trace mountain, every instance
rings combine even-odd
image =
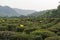
[[[7,6],[0,6],[0,16],[4,17],[7,16],[9,17],[14,16],[20,16],[14,9]]]
[[[60,18],[60,5],[57,7],[57,9],[46,10],[48,11],[43,15],[40,16],[41,18]],[[39,16],[38,16],[38,17],[39,17]]]
[[[40,18],[50,18],[55,16],[55,13],[54,13],[56,10],[55,9],[52,9],[52,10],[47,10],[47,12],[44,14],[40,16]],[[38,16],[39,17],[39,16]]]
[[[60,4],[57,8],[57,9],[45,10],[44,11],[36,12],[32,14],[29,15],[29,17],[41,18],[60,18]]]
[[[46,10],[45,14],[41,15],[42,16],[38,16],[36,17],[45,18],[56,18],[60,19],[60,4],[57,8],[57,9]]]
[[[33,10],[25,10],[14,8],[14,10],[18,13],[23,15],[26,16],[30,14],[37,12]]]
[[[42,11],[41,11],[33,13],[28,15],[30,17],[37,17],[43,15],[48,11],[46,10]]]
[[[12,17],[17,16],[17,17],[22,15],[26,16],[27,15],[35,12],[37,11],[31,10],[24,10],[15,8],[11,8],[8,6],[0,6],[0,16],[3,17]]]

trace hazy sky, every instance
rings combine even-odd
[[[52,9],[56,8],[59,3],[58,3],[60,0],[0,0],[0,5],[4,5],[2,6],[7,5],[13,8],[25,9],[34,10],[38,10],[36,11],[41,10]]]

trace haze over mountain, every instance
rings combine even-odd
[[[29,10],[24,10],[15,8],[11,8],[8,6],[0,6],[0,16],[4,17],[9,16],[7,17],[15,16],[19,16],[24,15],[25,16],[32,13],[36,12],[37,11]]]
[[[18,16],[19,14],[13,9],[7,6],[2,6],[4,7],[0,6],[0,16],[4,17],[5,16],[10,16],[8,17],[13,16]]]
[[[38,16],[36,17],[39,18],[39,17],[42,18],[56,18],[60,19],[60,4],[57,8],[57,9],[46,10],[46,11],[45,15],[44,12],[42,16],[41,14]]]
[[[47,10],[43,10],[43,11],[36,12],[32,14],[27,15],[31,17],[36,17],[46,14]]]
[[[15,11],[20,14],[23,15],[28,16],[26,15],[31,14],[36,12],[38,11],[30,10],[26,10],[14,8]]]
[[[48,18],[55,17],[55,18],[59,17],[60,14],[59,13],[60,11],[57,11],[60,10],[59,7],[60,9],[60,5],[57,9],[46,10],[40,11],[39,12],[32,10],[26,10],[15,8],[11,8],[8,6],[0,6],[0,16],[3,17],[13,17],[18,16],[16,17],[21,16],[27,16],[27,15],[31,17],[50,17]],[[58,14],[59,14],[59,15],[58,16]]]

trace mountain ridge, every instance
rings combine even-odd
[[[17,16],[17,17],[23,15],[25,16],[32,13],[36,12],[37,11],[28,10],[16,9],[18,8],[14,9],[16,8],[12,8],[8,6],[0,6],[0,16],[4,17],[8,17]]]

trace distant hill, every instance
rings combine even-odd
[[[36,12],[37,11],[29,10],[24,10],[15,8],[11,8],[7,6],[0,6],[0,16],[3,17],[7,17],[18,16],[24,15],[25,16],[32,13]]]
[[[43,11],[41,11],[33,13],[28,15],[30,17],[39,17],[37,16],[41,17],[39,16],[46,14],[47,10]]]
[[[57,7],[57,9],[46,10],[48,11],[43,15],[40,16],[41,18],[60,18],[60,5]],[[38,17],[39,17],[39,16],[38,16]]]
[[[60,4],[57,8],[57,9],[45,10],[39,12],[32,10],[24,10],[15,8],[11,8],[8,6],[0,6],[0,16],[3,17],[17,17],[15,16],[20,17],[23,15],[25,17],[29,17],[34,18],[32,17],[36,17],[40,18],[38,17],[43,18],[60,18]]]
[[[31,10],[25,10],[14,8],[15,11],[20,14],[23,15],[27,16],[28,15],[36,12],[37,11]]]
[[[60,18],[60,4],[57,8],[57,9],[46,10],[44,11],[36,12],[32,14],[29,15],[29,17],[33,17],[40,18]]]
[[[46,13],[40,16],[41,18],[52,18],[57,15],[55,14],[56,12],[55,11],[56,11],[56,9],[52,9],[52,10],[47,10],[47,12]],[[55,12],[55,13],[54,12]],[[39,16],[38,16],[39,17]]]
[[[15,10],[7,6],[0,6],[0,16],[4,17],[9,16],[7,17],[16,16],[20,16]]]

